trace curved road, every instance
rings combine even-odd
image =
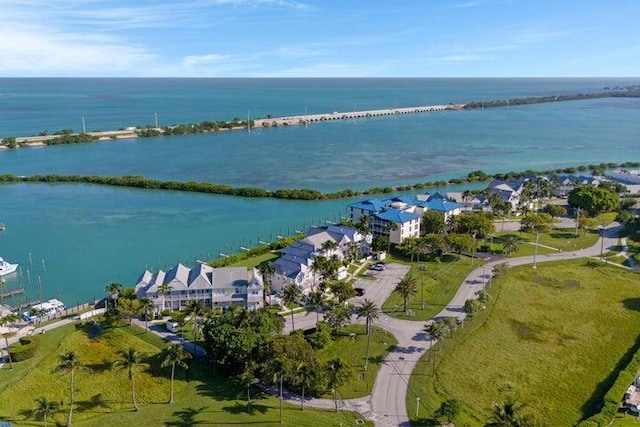
[[[388,355],[377,375],[372,396],[342,402],[340,407],[359,412],[369,419],[374,421],[377,427],[399,426],[406,427],[410,425],[406,404],[409,378],[421,356],[431,346],[428,336],[423,330],[426,322],[403,320],[388,317],[383,314],[378,321],[378,326],[393,334],[399,343]],[[504,259],[489,259],[485,265],[474,270],[468,275],[450,302],[434,319],[445,317],[465,317],[463,307],[466,300],[474,298],[477,292],[482,289],[494,265],[507,261],[510,266],[533,264],[534,256],[516,258]],[[364,288],[366,297],[354,298],[355,302],[365,298],[372,300],[380,307],[392,292],[398,280],[409,271],[409,266],[391,263],[385,271],[372,273],[375,280],[358,279],[357,286]],[[599,256],[601,251],[617,245],[618,225],[605,229],[605,235],[592,247],[578,251],[558,252],[537,256],[536,263],[578,258]],[[296,329],[309,327],[315,325],[316,317],[314,313],[294,314]],[[177,337],[155,328],[150,328],[152,332],[174,341],[179,341],[189,350],[201,357],[204,350],[191,345]],[[333,407],[333,401],[324,399],[310,399],[306,404],[316,407]],[[34,330],[33,334],[45,329],[51,329],[73,321],[72,319],[65,319]],[[285,331],[291,330],[290,317],[286,316]],[[299,402],[296,396],[290,395],[287,401]],[[143,327],[143,322],[134,321]],[[17,336],[8,341],[17,341]]]
[[[384,318],[379,325],[396,336],[398,344],[388,355],[377,376],[371,399],[371,413],[366,414],[378,427],[397,426],[410,426],[406,404],[409,378],[419,359],[430,346],[427,336],[423,331],[426,321],[411,321]],[[458,317],[465,316],[463,308],[465,301],[475,297],[476,292],[482,289],[494,265],[507,261],[510,266],[533,264],[534,256],[526,256],[517,258],[491,260],[483,266],[472,271],[466,278],[451,301],[434,319],[451,316]],[[618,226],[616,225],[605,230],[604,238],[600,238],[597,244],[587,249],[567,252],[558,252],[536,256],[536,263],[578,258],[599,256],[603,248],[606,253],[608,248],[617,245]]]

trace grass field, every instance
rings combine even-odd
[[[610,427],[636,427],[640,426],[640,421],[637,417],[630,415],[618,414],[614,419]]]
[[[319,357],[323,362],[339,357],[351,368],[352,375],[349,382],[338,388],[338,395],[344,399],[349,399],[366,396],[371,394],[375,379],[382,363],[393,345],[397,344],[396,340],[391,334],[385,333],[381,328],[373,328],[371,339],[368,369],[364,372],[364,359],[366,352],[367,338],[364,325],[350,325],[340,330],[340,337],[333,341],[325,348],[319,352]],[[332,394],[326,394],[325,398],[332,398]]]
[[[640,299],[637,294],[640,275],[623,269],[583,260],[558,263],[540,264],[535,272],[529,267],[514,268],[507,276],[497,279],[490,292],[498,292],[494,303],[478,317],[486,316],[487,322],[465,325],[466,335],[459,335],[457,345],[448,347],[445,339],[434,379],[431,365],[424,360],[412,376],[410,388],[419,392],[426,413],[430,414],[447,398],[456,398],[463,404],[463,414],[459,420],[472,425],[483,425],[493,403],[502,401],[508,396],[526,404],[539,420],[550,426],[570,426],[598,411],[599,403],[612,384],[627,352],[636,345],[640,326]],[[415,408],[415,396],[409,396],[407,404]],[[430,425],[424,419],[418,425]]]
[[[256,267],[260,264],[265,261],[270,261],[278,258],[280,254],[276,252],[267,252],[267,253],[236,262],[229,265],[229,267],[248,267],[252,268]]]
[[[409,309],[413,311],[413,316],[409,316],[404,313],[404,301],[401,295],[395,292],[383,303],[382,310],[388,315],[399,318],[413,320],[428,320],[441,311],[451,300],[462,282],[471,271],[481,265],[483,261],[477,258],[473,260],[469,257],[464,256],[459,258],[455,255],[444,255],[442,262],[423,262],[411,264],[411,274],[416,278],[418,285],[418,292],[409,298]],[[424,295],[424,311],[422,307],[422,301]],[[396,258],[386,262],[396,262]]]
[[[74,426],[129,426],[133,425],[180,426],[203,424],[225,426],[257,423],[266,426],[279,425],[279,401],[272,396],[255,395],[252,414],[247,413],[246,389],[233,381],[216,375],[212,366],[193,363],[188,371],[177,369],[176,376],[174,405],[168,405],[170,368],[159,368],[158,352],[166,344],[159,338],[133,327],[106,329],[95,338],[71,325],[50,331],[42,336],[41,355],[29,361],[14,364],[14,370],[0,369],[0,419],[11,421],[16,425],[42,425],[42,421],[31,417],[31,410],[38,396],[65,403],[62,410],[53,417],[56,422],[64,422],[68,408],[68,375],[53,373],[58,354],[68,349],[76,350],[85,364],[92,368],[92,372],[77,372],[75,388]],[[324,426],[353,425],[360,416],[352,413],[301,409],[296,405],[285,405],[284,425],[295,426],[303,425]],[[110,369],[111,362],[117,359],[116,351],[130,346],[147,354],[148,366],[139,369],[136,376],[137,397],[142,410],[133,412],[130,398],[130,387],[126,373]]]
[[[539,242],[538,254],[545,254],[557,251],[544,247],[547,246],[562,251],[569,251],[582,249],[593,246],[597,243],[599,236],[597,233],[589,232],[588,233],[580,232],[576,239],[573,229],[553,229],[551,232],[540,234],[538,244]],[[493,245],[491,245],[491,239],[487,239],[486,244],[491,247],[491,251],[499,254],[502,250],[502,240],[505,235],[515,235],[521,238],[523,242],[515,253],[510,256],[515,257],[533,255],[536,237],[534,233],[526,233],[518,231],[495,232],[493,239]]]

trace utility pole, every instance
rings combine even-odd
[[[578,235],[579,224],[580,214],[580,207],[577,208],[576,217],[575,232],[575,236],[577,239]]]
[[[537,254],[538,248],[539,236],[539,232],[540,231],[536,230],[536,242],[534,250],[533,267],[534,269],[537,268],[536,261]]]
[[[604,262],[606,262],[604,259],[604,236],[605,224],[601,224],[601,253],[600,255]]]

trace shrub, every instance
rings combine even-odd
[[[14,344],[9,347],[9,352],[11,356],[11,360],[15,362],[20,362],[34,357],[39,346],[39,338],[36,336],[31,336],[29,337],[23,337],[19,339],[19,342]]]

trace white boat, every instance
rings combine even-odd
[[[23,320],[30,322],[43,319],[48,317],[53,316],[66,310],[64,303],[56,299],[51,299],[47,301],[33,306],[32,306],[30,310],[23,313]]]
[[[10,274],[16,271],[19,265],[17,264],[11,264],[6,261],[1,257],[0,258],[0,276],[2,276]]]

